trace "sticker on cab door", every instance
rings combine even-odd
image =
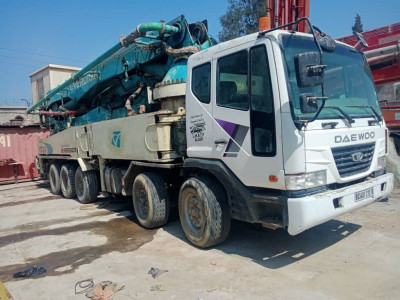
[[[205,121],[203,117],[203,114],[198,114],[200,115],[194,115],[190,117],[190,134],[191,132],[193,138],[196,142],[201,141],[202,141],[204,136],[204,132],[206,129],[206,125]]]
[[[215,119],[216,121],[224,130],[230,137],[230,138],[225,151],[223,155],[225,157],[237,157],[240,150],[241,149],[246,136],[249,130],[249,127],[237,124],[222,120],[218,119]]]

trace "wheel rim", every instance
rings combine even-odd
[[[149,209],[147,195],[145,188],[141,185],[137,190],[135,194],[138,206],[137,208],[138,212],[139,215],[141,219],[146,219],[148,216],[148,211]]]
[[[185,198],[185,216],[186,222],[191,230],[195,232],[198,232],[204,227],[205,223],[205,217],[204,208],[202,204],[202,201],[198,199],[197,195],[193,190],[192,192],[191,190],[186,193]]]
[[[75,185],[77,196],[80,197],[83,195],[84,191],[84,185],[83,178],[79,172],[76,174],[75,181]]]

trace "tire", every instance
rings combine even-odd
[[[96,200],[99,190],[99,188],[96,171],[92,170],[84,172],[82,171],[81,167],[77,167],[75,175],[75,183],[76,195],[79,202],[85,204],[93,202]]]
[[[121,169],[117,168],[115,168],[111,170],[110,178],[111,184],[111,189],[112,193],[117,194],[121,194],[122,192],[122,184]]]
[[[229,234],[231,220],[225,192],[222,186],[212,178],[205,176],[195,177],[190,178],[184,182],[180,190],[179,199],[179,214],[182,227],[185,234],[189,241],[200,248],[207,248],[221,243],[225,241]]]
[[[62,195],[66,198],[68,199],[72,199],[76,197],[75,182],[75,178],[76,166],[73,164],[64,164],[61,168],[60,175],[60,179]]]
[[[50,166],[49,172],[49,176],[50,188],[51,193],[55,195],[60,195],[61,193],[60,171],[61,167],[59,164],[55,163],[54,163]]]
[[[135,214],[140,224],[145,228],[150,229],[164,225],[167,223],[169,215],[169,196],[166,184],[162,177],[152,172],[147,172],[137,175],[133,184],[132,196]]]

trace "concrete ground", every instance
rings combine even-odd
[[[239,222],[233,222],[230,236],[224,244],[207,250],[196,249],[186,240],[176,214],[165,228],[154,230],[146,230],[138,226],[131,212],[132,207],[128,198],[99,198],[99,203],[86,205],[50,194],[46,182],[32,182],[0,186],[0,279],[16,299],[89,299],[83,294],[75,294],[76,282],[91,278],[95,282],[109,280],[124,285],[124,289],[115,294],[114,299],[324,299],[398,299],[400,292],[400,190],[395,190],[388,201],[377,202],[360,210],[331,221],[293,237],[282,230],[275,231]],[[14,279],[13,274],[35,265],[43,266],[48,270],[35,278]],[[148,273],[151,267],[169,271],[154,279]]]

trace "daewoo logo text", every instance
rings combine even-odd
[[[353,142],[361,140],[373,139],[375,137],[375,133],[373,132],[364,132],[366,133],[361,133],[348,135],[340,136],[341,135],[335,136],[335,143],[342,143]]]

